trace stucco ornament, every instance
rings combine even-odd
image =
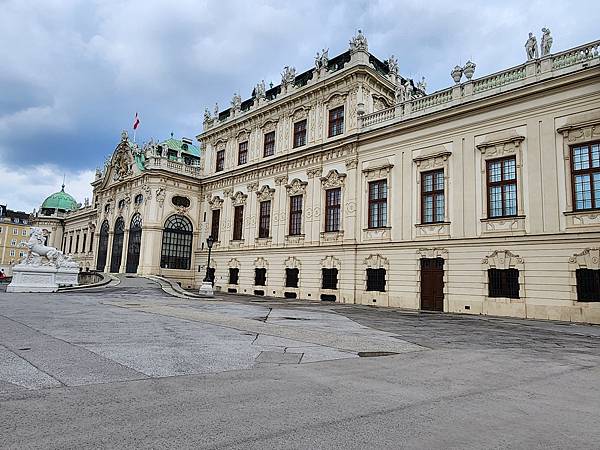
[[[530,31],[528,39],[525,44],[525,47],[528,61],[529,60],[536,59],[539,57],[538,52],[537,40],[535,36]]]
[[[388,58],[387,62],[390,74],[393,78],[395,81],[395,78],[398,74],[398,62],[397,58],[393,55],[392,55]]]
[[[552,45],[553,39],[548,28],[542,28],[542,30],[541,30],[543,34],[541,40],[541,55],[544,56],[550,54],[550,50]]]
[[[318,51],[315,57],[315,70],[319,71],[322,69],[327,69],[329,61],[328,54],[328,50],[330,49],[322,49],[322,53],[321,55]]]
[[[263,80],[260,82],[256,84],[254,91],[254,95],[256,99],[265,99],[266,97],[266,90],[265,81]]]
[[[296,70],[294,67],[286,66],[285,66],[283,71],[281,75],[282,79],[281,80],[282,85],[287,86],[291,84],[295,81],[296,74]]]
[[[234,93],[234,94],[231,101],[231,105],[232,109],[237,110],[237,111],[241,110],[241,104],[242,102],[241,97],[238,93]]]
[[[58,268],[79,268],[78,264],[69,257],[64,255],[62,252],[53,247],[47,246],[45,244],[45,238],[43,230],[37,227],[32,227],[30,237],[26,245],[28,252],[26,256],[21,260],[20,264],[31,266],[52,266]]]
[[[351,53],[356,53],[354,52],[361,51],[368,52],[368,43],[366,38],[359,28],[357,35],[352,38],[349,43]]]
[[[112,164],[114,169],[114,180],[120,180],[132,173],[131,169],[131,165],[132,161],[131,151],[129,147],[128,138],[126,131],[123,131],[121,135],[121,141],[116,150],[114,156],[112,160]]]

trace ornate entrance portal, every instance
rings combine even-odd
[[[136,273],[138,268],[139,263],[141,242],[142,228],[142,220],[140,215],[138,212],[133,218],[130,225],[127,254],[126,265],[126,273]]]
[[[124,236],[125,224],[123,218],[119,217],[115,223],[115,227],[111,257],[110,272],[113,273],[118,273],[121,264],[123,249]]]

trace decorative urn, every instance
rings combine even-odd
[[[463,69],[459,66],[458,65],[451,71],[451,75],[455,83],[459,83],[462,77],[463,73]]]
[[[475,71],[476,65],[476,64],[469,60],[465,65],[463,69],[463,72],[467,79],[467,80],[471,80]]]

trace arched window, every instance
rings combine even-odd
[[[126,273],[136,273],[138,269],[141,246],[142,226],[142,220],[141,215],[138,213],[133,216],[130,224],[128,244],[126,267]]]
[[[124,218],[120,217],[115,221],[115,227],[113,237],[113,245],[112,249],[110,269],[111,273],[118,273],[121,265],[123,249],[125,226]]]
[[[137,194],[134,199],[134,203],[137,205],[141,205],[143,202],[143,195],[141,194]]]
[[[163,233],[161,256],[161,267],[171,269],[184,269],[189,270],[191,265],[193,227],[191,221],[184,216],[178,215],[173,215],[167,219]]]
[[[104,272],[107,258],[108,245],[109,235],[109,224],[106,219],[102,224],[100,231],[97,264],[96,269]],[[66,243],[66,236],[65,241]]]

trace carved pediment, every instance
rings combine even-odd
[[[243,194],[241,191],[237,191],[235,195],[231,197],[233,206],[245,205],[246,203],[247,198],[247,194]]]
[[[268,187],[270,186],[264,185],[257,193],[258,200],[259,202],[272,200],[275,192],[275,189]]]
[[[493,133],[486,136],[484,140],[476,146],[482,153],[491,156],[496,156],[500,157],[506,155],[514,154],[526,137],[518,134],[514,131]]]
[[[339,259],[335,257],[330,255],[325,257],[321,260],[321,267],[324,268],[337,268],[338,270],[341,268],[341,264]]]
[[[378,268],[382,268],[389,269],[389,262],[387,258],[379,254],[373,254],[366,258],[365,257],[364,263],[367,268],[372,268],[376,269]]]
[[[302,107],[298,108],[292,112],[291,117],[294,122],[304,119],[307,117],[308,113],[307,109],[305,107]]]
[[[300,195],[304,195],[306,192],[306,187],[308,183],[300,180],[296,178],[290,184],[286,185],[287,192],[289,196]]]
[[[600,138],[600,120],[592,120],[590,121],[567,125],[559,128],[558,127],[557,132],[562,134],[567,141],[573,143],[594,140]]]
[[[595,269],[596,270],[600,269],[600,248],[587,248],[579,253],[574,254],[573,256],[569,258],[569,263],[577,266],[577,268]]]
[[[326,176],[321,178],[321,181],[323,188],[328,189],[342,187],[346,178],[346,174],[341,174],[336,170],[332,168]]]
[[[286,268],[294,269],[295,268],[300,268],[301,264],[300,260],[298,258],[294,256],[290,256],[284,262],[285,269]]]
[[[240,268],[240,264],[238,260],[235,258],[233,258],[229,260],[228,265],[229,268]]]
[[[484,258],[482,262],[483,265],[489,267],[487,268],[504,269],[515,268],[523,265],[524,261],[520,256],[513,253],[508,250],[497,250],[492,253]]]
[[[263,257],[258,257],[257,259],[256,257],[254,264],[256,268],[268,268],[269,265],[267,260]]]

